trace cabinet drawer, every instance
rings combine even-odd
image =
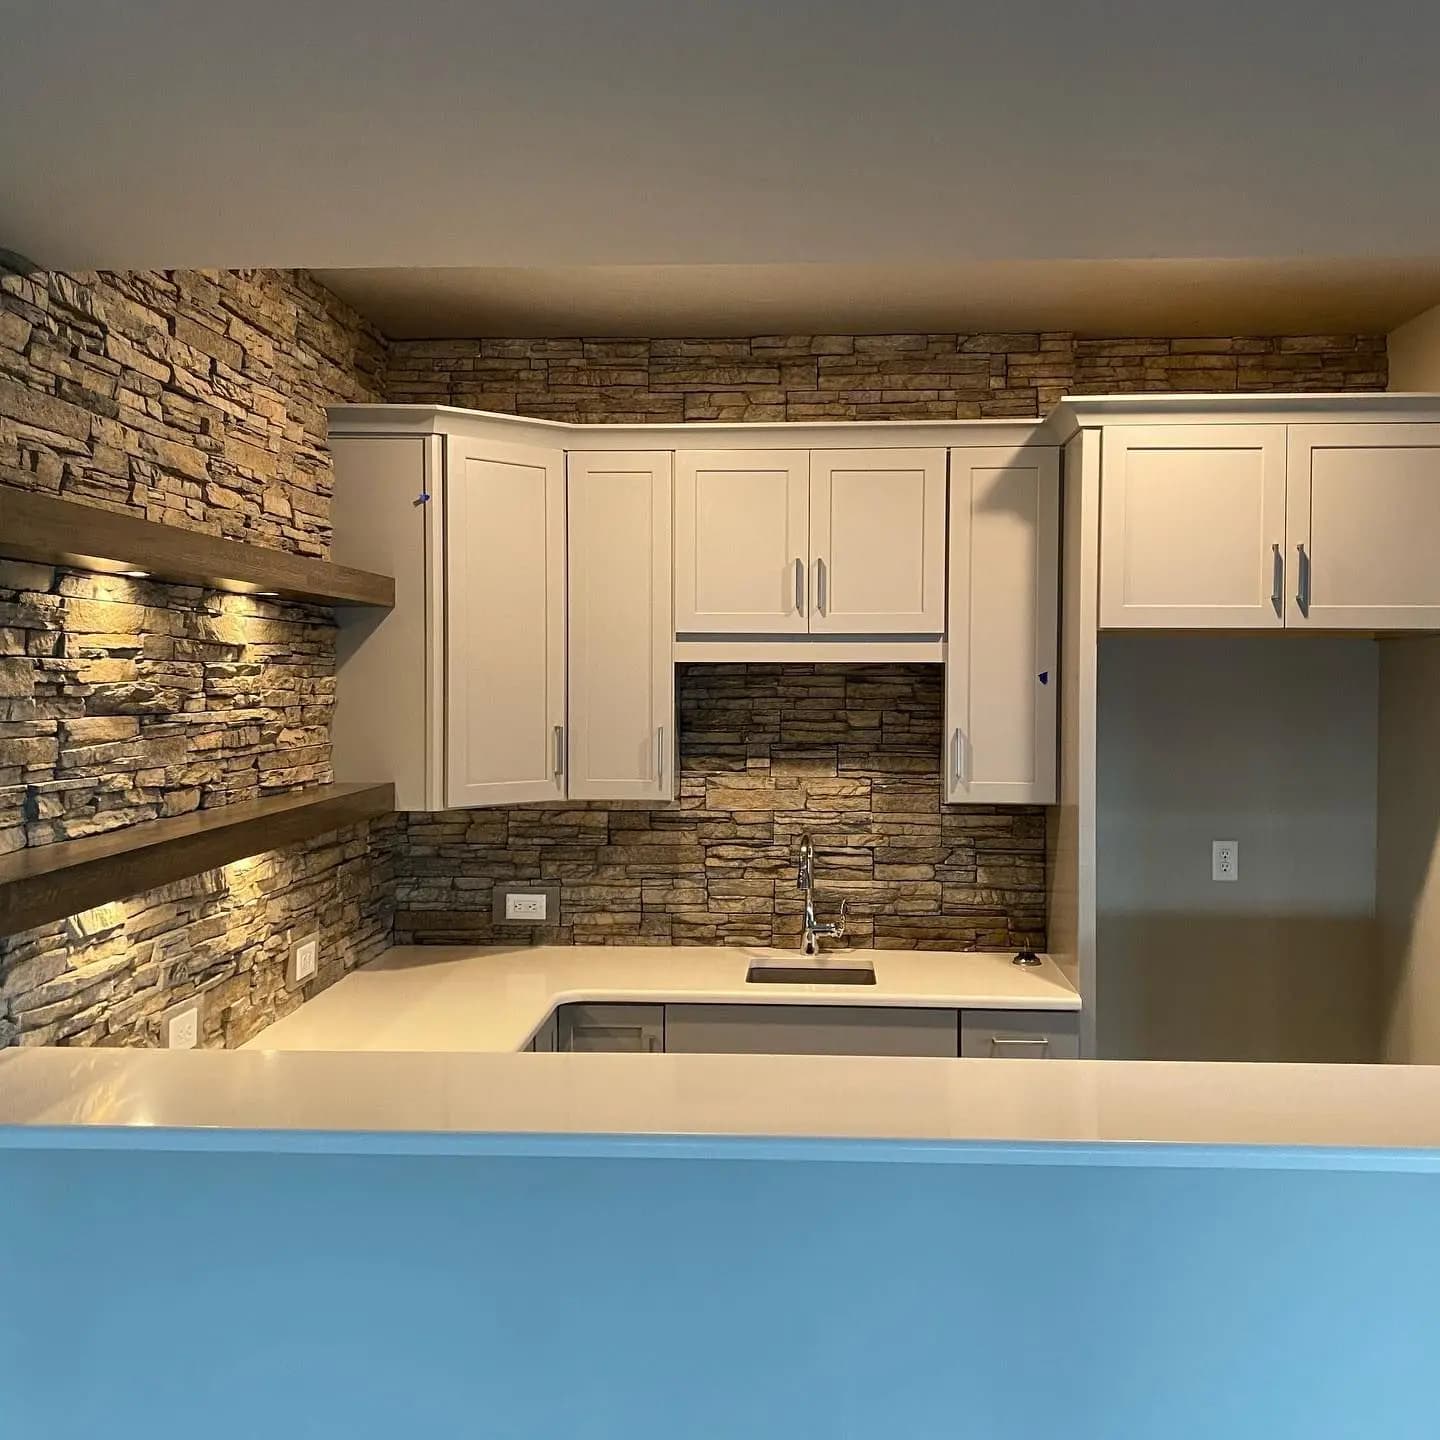
[[[1072,1059],[1079,1058],[1079,1012],[1051,1011],[972,1011],[961,1012],[959,1031],[961,1058]]]
[[[956,1012],[952,1010],[845,1006],[682,1004],[666,1006],[666,1049],[674,1053],[789,1054],[955,1057],[957,1053]]]
[[[574,1004],[561,1007],[557,1015],[556,1048],[563,1052],[659,1053],[665,1049],[665,1008],[659,1005]]]

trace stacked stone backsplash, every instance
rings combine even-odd
[[[294,552],[324,556],[329,551],[331,478],[324,406],[339,401],[380,399],[386,345],[376,331],[307,276],[295,272],[49,273],[0,256],[0,482]],[[333,622],[327,609],[0,561],[0,853],[328,781],[334,680]],[[322,968],[308,995],[389,941],[389,824],[355,828],[133,898],[109,911],[0,940],[0,1043],[156,1043],[164,1010],[199,989],[205,992],[204,1044],[237,1044],[303,997],[283,989],[289,932],[320,931]]]
[[[397,942],[798,945],[802,915],[794,872],[799,835],[808,829],[817,843],[821,918],[833,918],[842,899],[850,901],[848,945],[884,948],[974,949],[1043,946],[1045,934],[1045,815],[1040,807],[942,806],[942,668],[937,665],[751,665],[681,665],[678,690],[680,767],[678,800],[669,804],[558,804],[404,816],[397,863]],[[544,881],[561,887],[559,925],[540,928],[491,923],[492,886],[501,880]]]
[[[575,422],[788,421],[1035,417],[1069,394],[1168,391],[1213,392],[1385,390],[1388,376],[1384,335],[1086,339],[1062,331],[1005,334],[775,335],[749,338],[404,340],[392,342],[385,391],[392,402],[449,404]]]

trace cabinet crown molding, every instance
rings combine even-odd
[[[1041,419],[756,422],[752,423],[696,422],[669,424],[572,423],[441,405],[397,404],[336,405],[327,409],[331,436],[419,436],[449,434],[471,439],[545,444],[568,450],[658,450],[700,447],[708,449],[820,449],[867,445],[881,447],[969,447],[1065,444],[1082,427],[1192,419],[1220,423],[1307,422],[1345,423],[1440,422],[1440,394],[1328,392],[1284,394],[1268,392],[1253,394],[1129,394],[1067,397]]]
[[[1362,393],[1352,392],[1279,393],[1267,392],[1254,394],[1130,394],[1069,397],[1059,403],[1042,422],[1046,443],[1065,443],[1080,429],[1115,424],[1145,424],[1193,421],[1211,423],[1411,423],[1440,422],[1440,394],[1389,392]]]
[[[541,444],[567,450],[602,451],[649,451],[679,449],[779,449],[818,450],[864,446],[883,448],[942,448],[1059,443],[1046,420],[1026,419],[907,421],[857,421],[641,424],[569,423],[448,406],[370,404],[331,406],[328,410],[330,436],[423,436],[442,434],[481,441]]]

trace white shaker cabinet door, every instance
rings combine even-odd
[[[1440,630],[1440,424],[1301,424],[1288,427],[1288,555],[1294,580],[1287,588],[1287,625],[1300,628],[1380,630]]]
[[[573,452],[567,455],[569,720],[568,795],[575,799],[667,799],[675,793],[672,562],[672,457],[671,453]]]
[[[1056,727],[1059,549],[1059,453],[1052,447],[957,448],[950,452],[949,545],[949,618],[946,654],[946,800],[950,802],[1052,804],[1056,799]]]
[[[446,803],[457,808],[563,798],[565,742],[565,540],[563,451],[463,439],[447,438],[445,547],[447,572],[446,641]],[[386,696],[377,693],[372,702],[383,706]]]
[[[915,635],[943,633],[945,624],[945,557],[946,465],[944,449],[872,449],[811,452],[810,521],[812,558],[810,631],[814,633]]]
[[[738,451],[681,451],[676,456],[675,601],[677,632],[701,634],[789,634],[807,631],[806,572],[809,556],[809,455],[804,450]]]
[[[1278,628],[1284,624],[1286,466],[1284,425],[1185,424],[1146,426],[1114,425],[1104,429],[1102,461],[1100,616],[1101,628]]]

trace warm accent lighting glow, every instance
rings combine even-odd
[[[148,578],[151,572],[141,569],[129,569],[118,572],[123,578]]]

